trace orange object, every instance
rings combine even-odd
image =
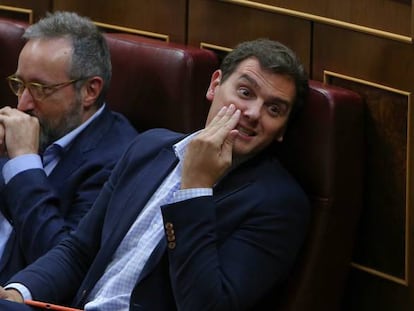
[[[42,308],[46,310],[66,311],[82,311],[84,310],[69,307],[58,305],[48,303],[39,301],[31,300],[26,300],[23,302],[27,305],[39,308]]]

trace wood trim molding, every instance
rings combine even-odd
[[[162,40],[166,42],[170,42],[170,39],[168,35],[151,32],[136,29],[122,26],[105,23],[98,22],[94,21],[94,22],[97,26],[102,28],[106,30],[113,30],[121,32],[129,33],[157,39]]]
[[[271,12],[283,15],[287,15],[320,23],[334,26],[346,29],[368,34],[389,39],[406,43],[412,43],[413,41],[412,37],[402,35],[390,32],[379,30],[374,28],[368,27],[324,17],[312,14],[305,13],[300,11],[292,10],[271,5],[264,4],[259,2],[246,0],[219,0],[219,1],[241,6],[248,7]]]
[[[33,24],[34,17],[33,10],[24,8],[9,6],[4,5],[0,5],[0,11],[2,10],[4,11],[17,13],[22,14],[24,14],[28,16],[27,22],[30,24]]]
[[[231,51],[232,49],[230,48],[217,45],[211,44],[204,42],[200,42],[200,48],[205,49],[214,50],[212,51],[226,52],[226,53]]]

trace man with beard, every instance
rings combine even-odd
[[[9,277],[48,251],[71,232],[91,206],[118,159],[137,132],[124,116],[109,110],[104,100],[110,82],[112,70],[109,49],[103,36],[90,20],[68,12],[57,12],[28,27],[23,36],[27,41],[20,54],[16,72],[7,78],[11,89],[18,98],[17,109],[6,106],[0,110],[0,147],[4,160],[2,164],[0,196],[0,284],[4,283]]]

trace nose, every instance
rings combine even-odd
[[[258,99],[254,101],[250,101],[250,102],[246,104],[242,112],[244,116],[250,119],[251,120],[258,120],[260,116],[261,111],[263,104],[261,100]]]
[[[33,97],[32,96],[27,88],[26,87],[18,98],[18,102],[17,109],[21,111],[28,111],[33,109],[34,105]]]

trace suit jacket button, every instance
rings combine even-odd
[[[171,222],[167,222],[165,225],[165,228],[168,230],[173,228],[173,224]]]
[[[170,249],[174,249],[176,247],[176,243],[174,242],[169,242],[168,245],[169,250]]]

